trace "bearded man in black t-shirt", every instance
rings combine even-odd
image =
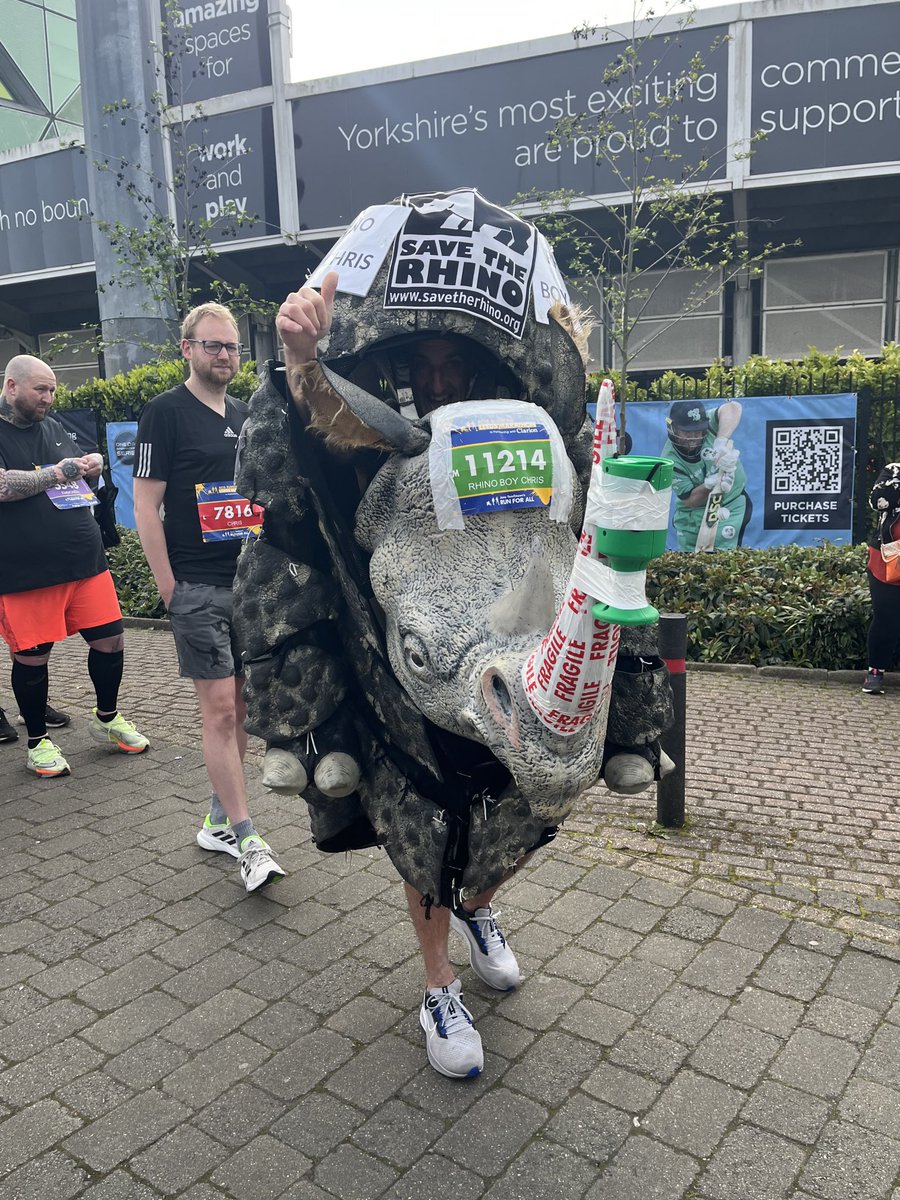
[[[248,893],[284,875],[249,815],[243,769],[247,738],[244,728],[243,669],[232,626],[232,590],[237,558],[244,540],[258,532],[262,512],[234,491],[236,443],[249,409],[226,392],[239,367],[241,350],[235,319],[225,306],[209,302],[190,311],[182,324],[181,352],[189,365],[187,382],[153,398],[141,413],[133,462],[135,519],[143,548],[172,624],[181,675],[193,680],[200,707],[204,758],[213,789],[210,809],[196,838],[201,847],[238,857],[242,878]]]
[[[0,403],[0,633],[13,654],[12,689],[28,732],[27,768],[43,778],[70,774],[68,762],[47,734],[48,661],[53,644],[76,632],[89,644],[88,669],[98,700],[87,725],[91,738],[125,753],[142,753],[150,742],[117,709],[124,657],[124,632],[115,588],[108,568],[99,527],[91,512],[95,499],[87,481],[98,477],[104,462],[99,454],[84,455],[70,434],[49,414],[57,388],[54,372],[35,356],[19,355],[7,364]]]

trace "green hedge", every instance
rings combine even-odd
[[[688,615],[688,657],[690,661],[749,664],[758,666],[779,664],[830,669],[864,668],[870,609],[866,572],[866,546],[836,546],[826,543],[819,547],[790,547],[768,550],[740,549],[712,554],[667,554],[652,564],[648,576],[648,596],[660,610]]]
[[[711,554],[667,554],[653,564],[648,574],[648,597],[662,611],[688,615],[688,657],[690,661],[763,665],[783,664],[831,669],[863,669],[870,611],[864,546],[840,547],[825,544],[820,548],[793,547],[775,550],[737,550]],[[121,528],[122,544],[107,552],[124,614],[139,617],[163,617],[164,610],[135,532]]]
[[[55,408],[79,408],[92,410],[97,416],[100,448],[105,452],[105,427],[107,422],[137,419],[144,405],[156,395],[183,382],[187,376],[183,359],[150,364],[136,368],[127,373],[109,378],[91,380],[73,389],[60,385],[56,393]],[[229,394],[247,401],[259,385],[255,363],[244,363],[228,387]]]
[[[118,529],[121,539],[120,545],[107,549],[107,556],[123,614],[130,617],[156,618],[165,616],[165,610],[146,560],[136,531],[120,527]]]
[[[643,387],[633,377],[628,380],[628,400],[658,400],[723,397],[818,394],[839,393],[869,388],[878,396],[900,397],[900,343],[885,344],[880,358],[868,359],[856,351],[843,358],[837,353],[823,353],[812,347],[804,358],[793,360],[770,359],[754,355],[743,364],[732,367],[716,362],[704,371],[694,375],[672,371],[663,372],[647,387]],[[604,376],[611,378],[619,395],[619,375],[615,371],[589,375],[589,391],[593,400]]]

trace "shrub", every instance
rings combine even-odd
[[[768,550],[741,549],[713,554],[683,554],[670,552],[654,562],[648,574],[647,596],[660,610],[688,616],[688,660],[699,662],[734,663],[762,666],[778,664],[829,669],[865,668],[867,630],[870,618],[865,546],[839,547],[827,543],[818,548],[794,547]],[[121,544],[107,552],[124,615],[137,617],[162,617],[165,611],[135,531],[120,528]]]
[[[99,443],[105,455],[106,441],[105,427],[107,422],[137,419],[143,406],[157,394],[176,386],[186,378],[185,364],[183,360],[157,362],[138,367],[127,373],[104,379],[91,380],[71,390],[60,384],[54,406],[63,409],[73,408],[90,409],[97,415]],[[258,385],[258,378],[254,362],[244,363],[228,387],[229,394],[248,402]]]
[[[865,666],[867,628],[871,617],[866,575],[866,547],[825,544],[819,547],[788,547],[768,550],[740,549],[712,554],[668,553],[650,565],[647,595],[659,610],[688,616],[688,657],[689,661],[751,664],[757,666],[781,664],[830,669],[855,669]]]
[[[669,370],[660,374],[646,387],[631,376],[628,381],[628,400],[659,400],[722,397],[817,394],[852,392],[868,387],[877,395],[890,398],[900,394],[900,344],[891,342],[885,345],[879,358],[868,359],[856,351],[842,358],[838,351],[826,355],[812,346],[804,358],[789,361],[753,356],[744,363],[733,367],[718,361],[696,375]],[[618,392],[619,373],[611,371],[589,375],[589,397],[594,400],[603,377],[612,378]]]
[[[137,532],[120,526],[118,530],[121,538],[120,545],[107,549],[107,556],[123,614],[132,617],[158,618],[165,615],[165,609],[156,587],[155,581],[144,556]]]

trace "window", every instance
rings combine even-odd
[[[828,354],[840,349],[845,355],[855,350],[872,357],[881,353],[884,337],[887,254],[879,252],[812,257],[801,259],[773,259],[765,264],[764,272],[762,350],[766,356],[792,359],[804,356],[812,346]]]
[[[9,150],[56,137],[81,138],[83,134],[80,80],[74,6],[74,0],[3,0],[3,21],[0,27],[0,151]]]
[[[667,272],[646,272],[639,276],[636,283],[642,313],[629,338],[630,368],[640,370],[701,367],[708,365],[722,355],[723,290],[721,272],[708,273],[685,270]],[[621,354],[614,346],[614,367],[621,367]]]

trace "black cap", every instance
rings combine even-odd
[[[700,400],[683,400],[672,403],[669,413],[669,420],[673,426],[683,430],[695,430],[706,431],[709,427],[709,419],[705,408]]]

